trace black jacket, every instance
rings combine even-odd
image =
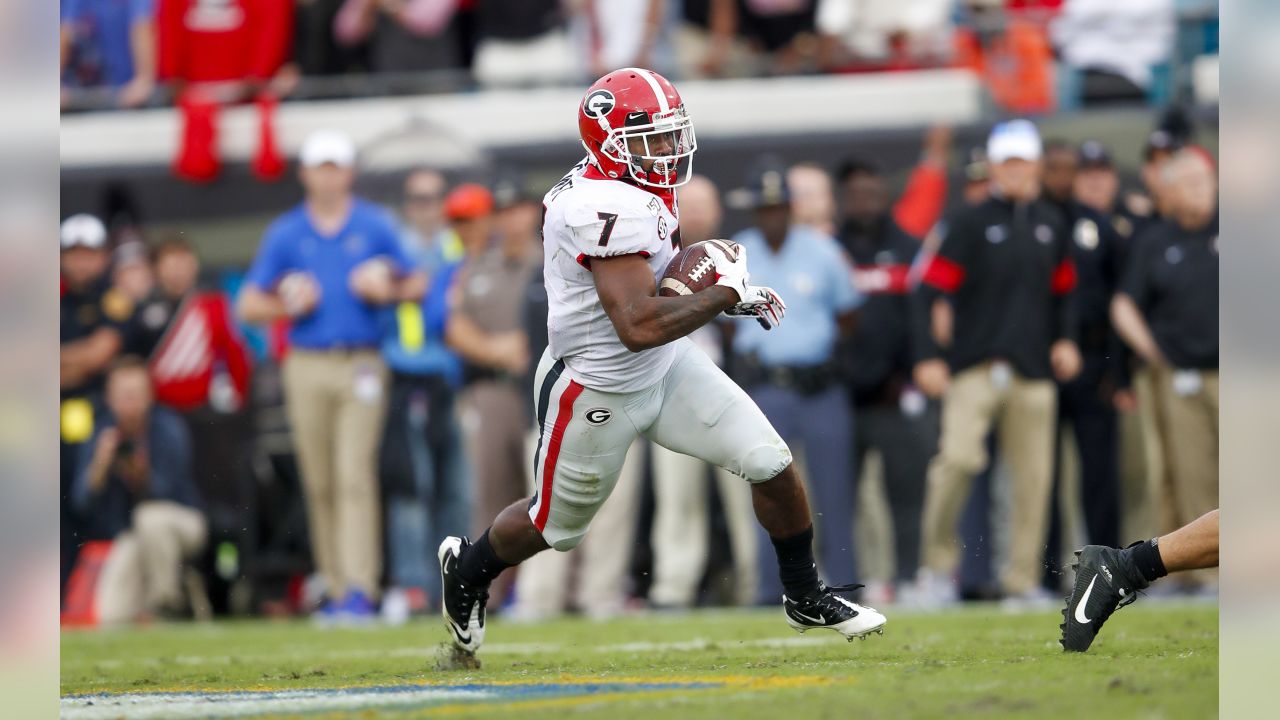
[[[935,299],[950,295],[955,312],[952,342],[945,355],[954,373],[987,360],[1001,358],[1009,361],[1022,376],[1033,379],[1050,379],[1049,349],[1054,340],[1075,338],[1074,308],[1070,295],[1075,286],[1076,275],[1070,249],[1070,235],[1059,212],[1042,200],[1019,205],[994,197],[978,206],[961,209],[940,229],[941,243],[924,266],[921,281],[911,303],[916,361],[943,356],[932,335],[930,307]]]
[[[859,319],[854,333],[841,341],[837,351],[841,367],[845,372],[854,399],[857,404],[897,403],[902,388],[910,382],[912,363],[909,298],[909,277],[911,265],[920,247],[920,242],[901,229],[891,217],[887,216],[870,228],[847,222],[840,230],[839,240],[853,260],[855,287],[867,298],[859,310]]]
[[[1217,369],[1219,362],[1219,333],[1218,222],[1216,217],[1207,228],[1193,232],[1185,231],[1171,221],[1164,221],[1147,227],[1137,237],[1119,290],[1132,298],[1144,315],[1160,351],[1174,367],[1190,369]]]

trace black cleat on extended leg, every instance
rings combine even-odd
[[[1060,642],[1065,651],[1083,652],[1088,649],[1103,625],[1116,610],[1135,601],[1139,591],[1147,587],[1148,583],[1123,550],[1097,545],[1089,545],[1075,553],[1077,560],[1073,567],[1076,571],[1075,583],[1064,608]]]
[[[801,633],[814,628],[832,629],[842,634],[850,641],[859,637],[863,639],[873,632],[882,633],[887,619],[874,609],[856,604],[838,596],[837,593],[848,592],[859,589],[862,585],[849,585],[829,587],[821,585],[819,591],[809,597],[794,600],[784,595],[783,602],[787,623],[794,629]]]
[[[468,584],[457,574],[458,560],[465,549],[471,544],[467,538],[450,536],[441,543],[438,550],[443,589],[442,612],[446,625],[455,646],[461,651],[473,654],[481,645],[484,639],[486,604],[489,597],[487,586],[479,587]]]

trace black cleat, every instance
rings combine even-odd
[[[449,536],[440,544],[438,551],[443,587],[442,614],[455,646],[466,653],[476,653],[484,639],[486,604],[489,597],[487,587],[476,587],[465,582],[456,572],[460,555],[471,544],[466,537]]]
[[[819,591],[810,597],[794,600],[784,595],[783,600],[784,611],[789,625],[800,633],[816,628],[832,629],[842,634],[850,641],[859,637],[864,639],[873,632],[882,633],[887,619],[874,609],[862,606],[839,597],[836,593],[849,592],[859,589],[863,585],[849,585],[830,587],[820,585]]]
[[[1088,649],[1103,625],[1116,610],[1135,601],[1139,591],[1147,587],[1148,583],[1123,550],[1099,545],[1089,545],[1075,553],[1077,561],[1072,567],[1076,570],[1075,584],[1063,610],[1062,636],[1060,642],[1065,651],[1083,652]]]

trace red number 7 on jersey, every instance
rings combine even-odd
[[[613,213],[597,212],[598,218],[604,221],[604,225],[599,239],[598,246],[602,247],[606,246],[608,242],[618,215]]]

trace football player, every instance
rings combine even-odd
[[[717,279],[714,286],[692,294],[665,298],[656,294],[658,279],[680,247],[675,188],[688,180],[696,146],[693,125],[673,84],[647,69],[627,68],[603,76],[587,90],[576,112],[586,157],[547,192],[544,201],[544,275],[549,304],[549,343],[535,374],[535,399],[540,435],[535,456],[535,494],[504,509],[478,540],[448,536],[438,550],[444,588],[443,615],[456,648],[471,654],[483,643],[489,583],[504,570],[548,548],[566,552],[578,544],[617,480],[628,448],[639,434],[664,447],[720,466],[751,482],[755,514],[774,542],[779,562],[786,620],[793,629],[830,628],[851,639],[884,629],[885,616],[838,596],[861,586],[827,587],[818,576],[812,553],[813,532],[806,497],[789,449],[753,401],[685,336],[721,314],[754,319],[769,329],[781,322],[786,306],[771,289],[750,285],[745,250],[725,241],[709,249]]]
[[[1174,572],[1213,568],[1219,565],[1219,511],[1215,509],[1167,535],[1135,543],[1123,549],[1097,545],[1087,545],[1075,554],[1077,558],[1075,585],[1064,609],[1060,643],[1066,651],[1084,652],[1088,649],[1103,625],[1115,611],[1135,601],[1139,592],[1157,579]]]

